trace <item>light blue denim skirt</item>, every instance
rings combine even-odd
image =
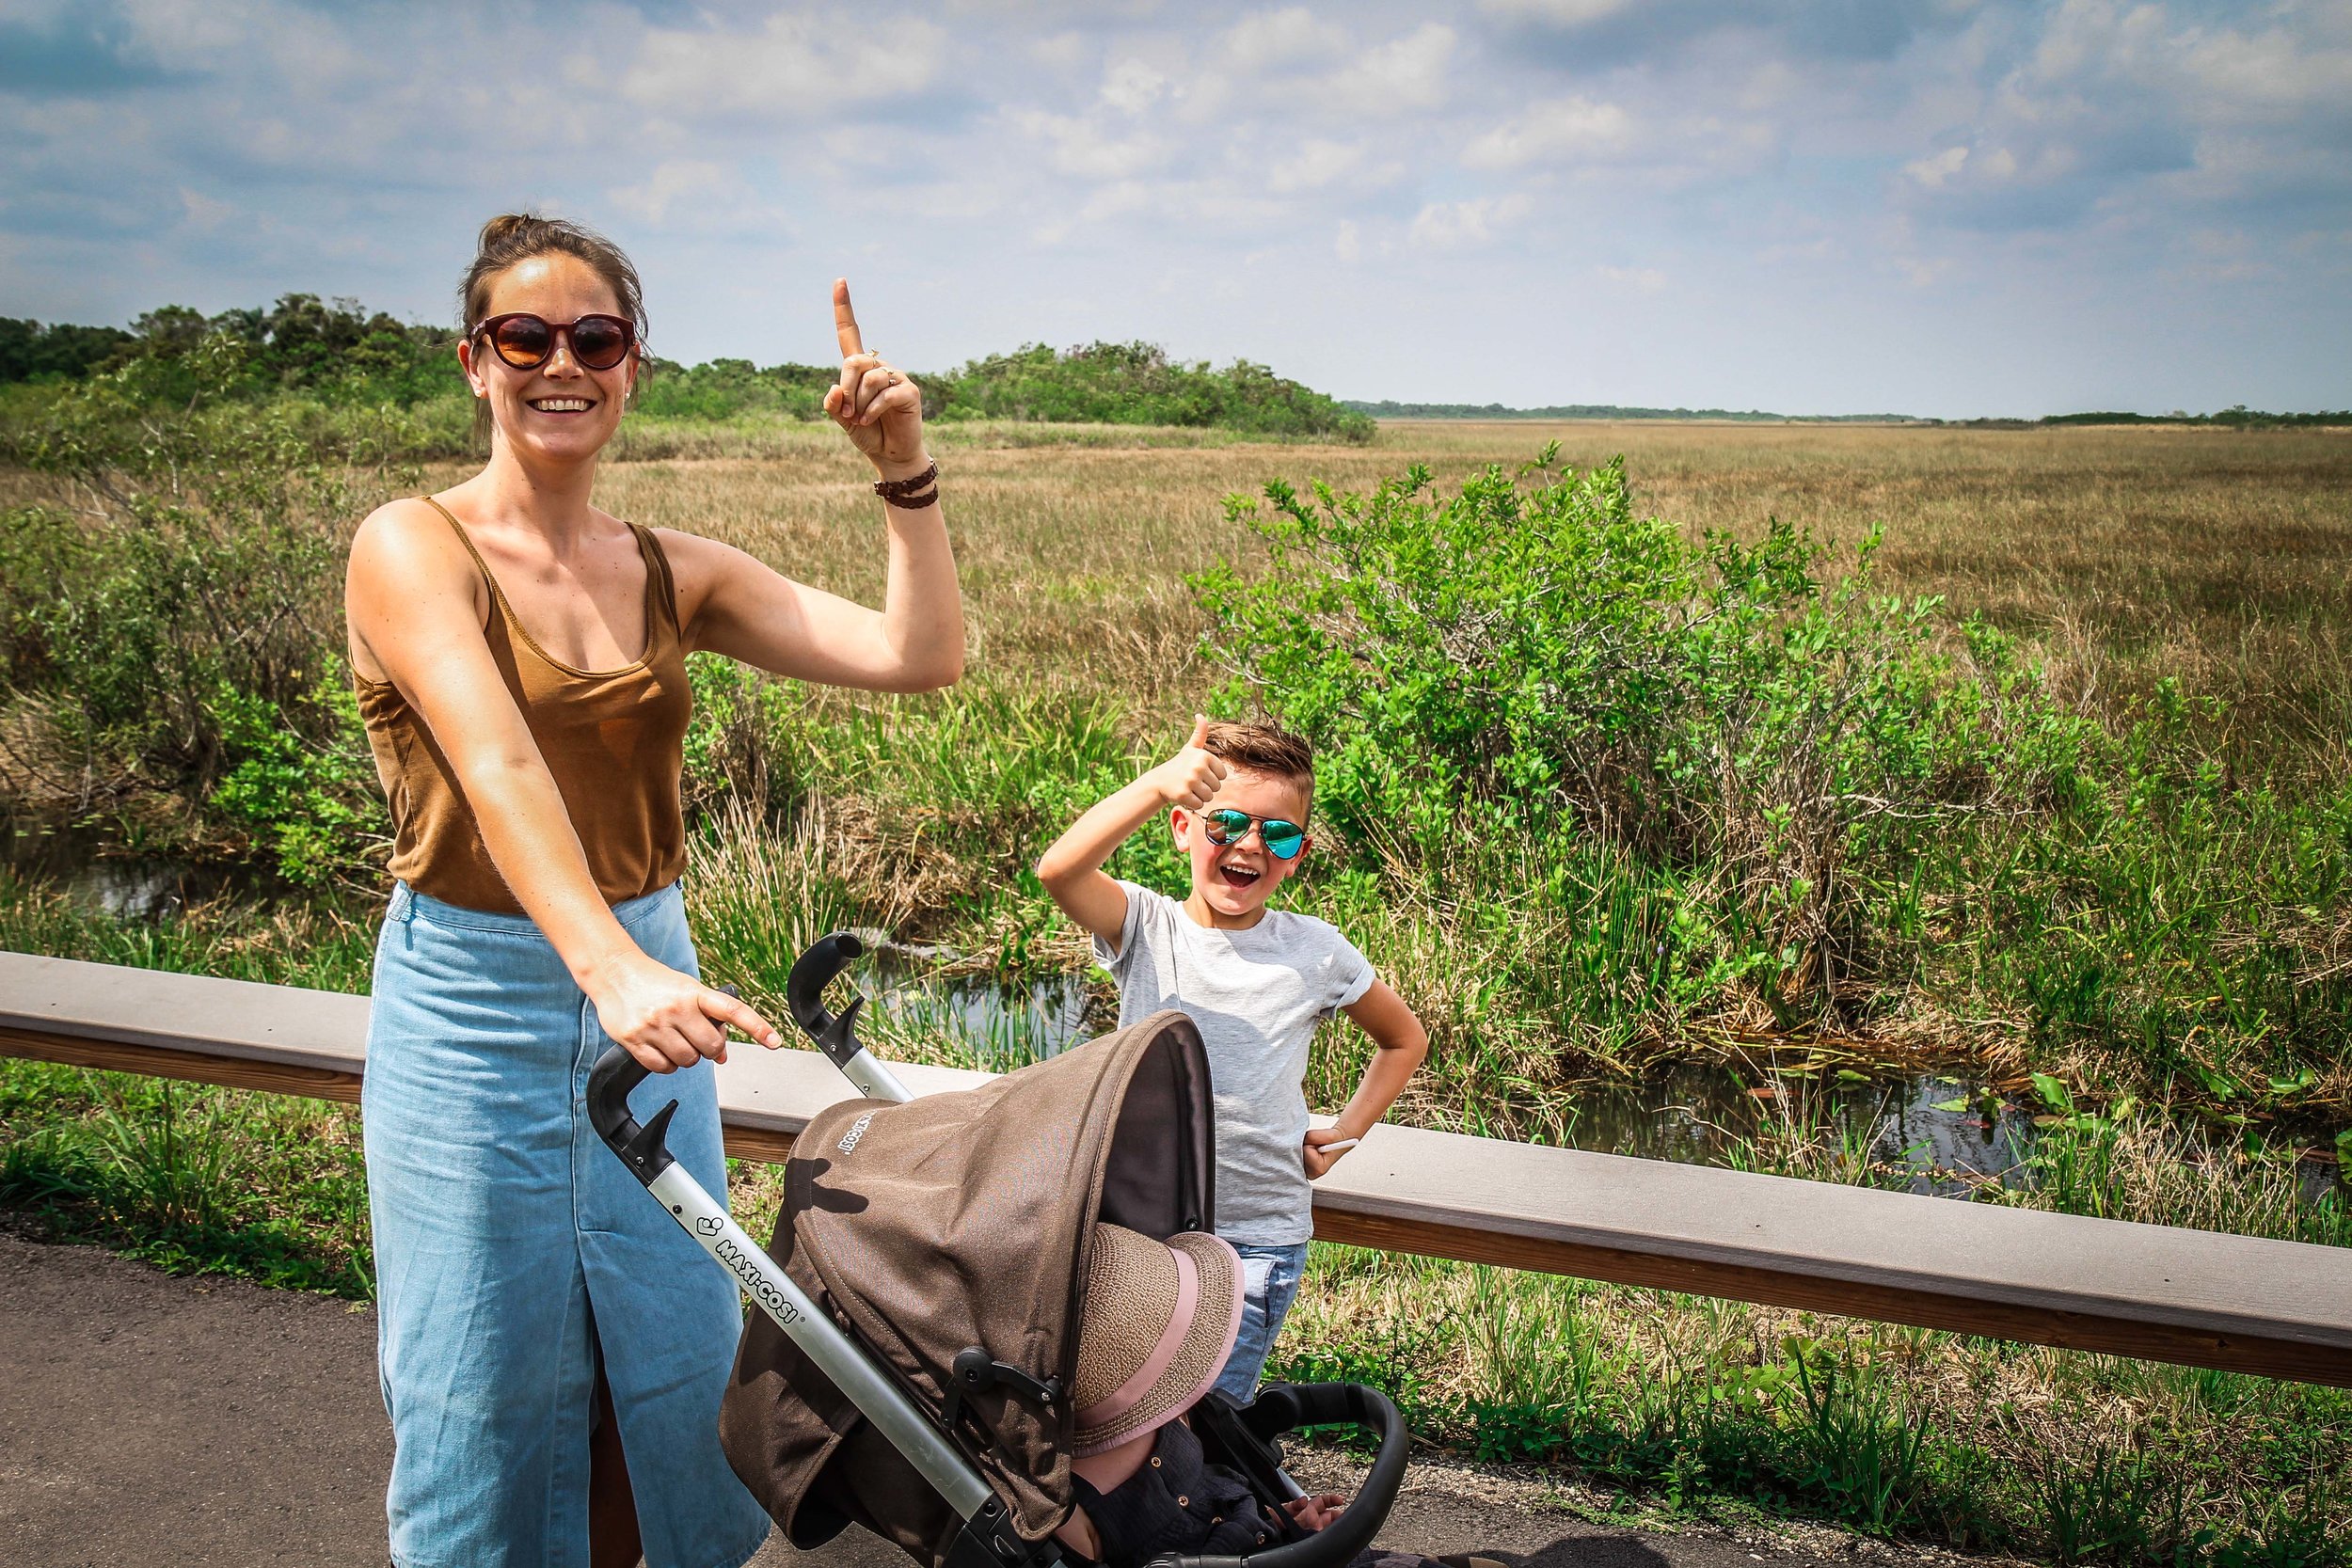
[[[529,918],[474,911],[420,895],[398,885],[378,943],[362,1111],[379,1301],[379,1370],[397,1445],[388,1499],[391,1557],[399,1568],[586,1568],[590,1422],[600,1348],[651,1568],[736,1568],[760,1548],[771,1522],[728,1468],[715,1424],[741,1325],[736,1287],[596,1138],[581,1100],[591,1068],[610,1040],[563,961]],[[641,1120],[674,1096],[681,1102],[668,1138],[673,1154],[711,1195],[724,1195],[725,1178],[713,1071],[706,1063],[644,1082],[630,1101]],[[698,972],[677,886],[615,906],[614,913],[647,955],[691,974]]]

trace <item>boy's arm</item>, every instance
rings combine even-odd
[[[1101,868],[1118,847],[1158,811],[1173,805],[1196,810],[1213,798],[1229,769],[1225,763],[1203,749],[1208,721],[1200,715],[1186,748],[1090,808],[1048,848],[1035,868],[1038,877],[1062,911],[1089,933],[1117,947],[1126,920],[1126,894]]]
[[[1355,1091],[1331,1128],[1309,1130],[1301,1154],[1308,1176],[1313,1180],[1328,1171],[1345,1152],[1323,1153],[1322,1145],[1364,1137],[1385,1116],[1427,1054],[1427,1030],[1397,992],[1384,982],[1375,979],[1362,997],[1342,1009],[1374,1039],[1376,1049]]]

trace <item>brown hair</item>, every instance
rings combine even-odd
[[[1204,750],[1233,766],[1297,783],[1311,804],[1315,782],[1311,745],[1302,737],[1268,722],[1217,721],[1209,724],[1204,740]]]
[[[636,326],[641,356],[646,325],[639,274],[624,252],[612,242],[583,224],[528,213],[501,214],[488,220],[479,232],[476,254],[459,283],[459,331],[466,336],[485,316],[494,283],[501,274],[527,260],[556,253],[572,256],[591,267],[612,291],[621,311]],[[487,400],[476,400],[474,424],[476,436],[486,438],[491,426]]]

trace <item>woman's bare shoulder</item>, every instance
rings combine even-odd
[[[648,529],[660,546],[664,556],[672,562],[674,567],[703,568],[714,566],[721,562],[740,555],[735,548],[707,535],[690,532],[669,527],[649,525]]]
[[[748,571],[767,569],[764,563],[734,546],[706,535],[662,527],[650,528],[668,563],[683,621],[691,623],[717,584],[743,577]]]
[[[372,580],[403,583],[437,580],[455,573],[473,571],[468,552],[445,516],[423,497],[412,497],[388,501],[367,515],[354,532],[351,548],[352,571]]]

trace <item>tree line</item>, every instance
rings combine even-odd
[[[143,361],[143,382],[162,400],[185,395],[196,372],[171,373],[202,345],[225,340],[238,350],[240,394],[258,399],[283,392],[338,404],[393,404],[407,408],[467,396],[447,328],[405,322],[349,298],[294,293],[268,308],[235,309],[210,315],[180,304],[150,309],[125,328],[0,318],[0,384],[73,383]],[[1095,342],[1058,349],[1040,342],[919,376],[930,418],[1213,427],[1274,437],[1368,440],[1375,420],[1267,367],[1240,358],[1225,366],[1178,359],[1152,342]],[[833,367],[723,356],[691,366],[649,356],[637,410],[660,418],[717,420],[764,415],[816,420],[837,372]]]

